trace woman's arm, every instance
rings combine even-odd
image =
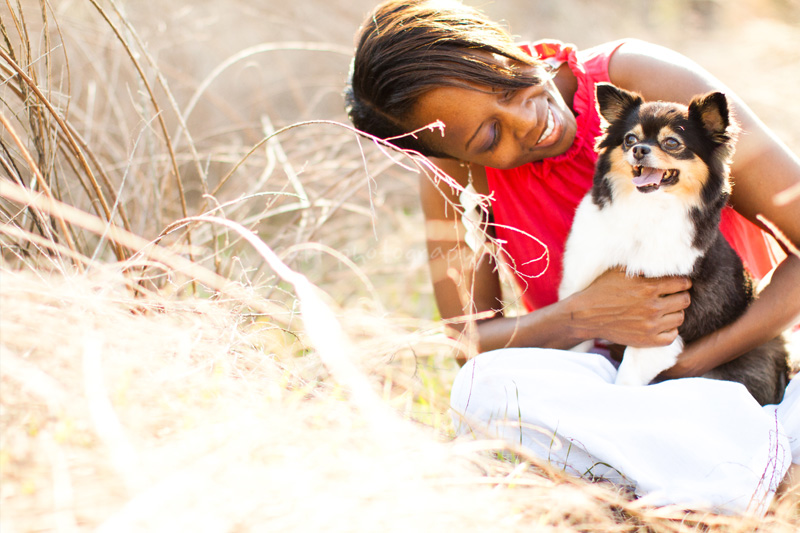
[[[644,346],[667,345],[677,336],[677,328],[683,321],[683,311],[689,304],[687,279],[681,278],[648,279],[627,277],[622,271],[608,271],[585,290],[565,300],[518,317],[503,317],[501,288],[495,262],[488,254],[477,259],[465,241],[465,230],[453,205],[458,205],[458,191],[443,182],[435,183],[427,176],[422,176],[420,186],[423,212],[426,220],[426,232],[430,267],[436,300],[442,318],[453,320],[454,334],[465,334],[474,351],[482,352],[503,347],[546,347],[567,349],[585,340],[601,337],[617,343]],[[463,186],[468,183],[468,169],[451,160],[435,160],[438,166]],[[478,190],[486,179],[482,168],[473,166],[472,171]]]
[[[685,57],[657,46],[635,41],[619,48],[612,58],[609,69],[611,81],[621,87],[641,93],[645,99],[687,102],[695,95],[714,90],[725,92],[732,103],[733,112],[741,128],[732,165],[732,175],[735,183],[731,199],[732,206],[749,220],[764,228],[758,217],[764,217],[780,231],[796,250],[800,245],[800,197],[791,198],[784,192],[800,188],[800,161],[784,144],[780,142],[739,98],[707,72]],[[737,321],[686,347],[677,364],[663,375],[669,377],[701,375],[712,368],[735,358],[750,349],[774,337],[800,319],[800,258],[790,255],[772,273],[771,280],[756,300]]]

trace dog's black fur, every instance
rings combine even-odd
[[[660,102],[646,102],[637,94],[620,89],[610,84],[597,84],[597,105],[608,125],[597,146],[599,154],[592,192],[593,201],[600,208],[613,201],[614,192],[610,172],[626,148],[625,137],[635,126],[639,127],[645,138],[637,141],[653,150],[661,150],[659,157],[675,160],[677,166],[681,164],[704,165],[708,170],[708,177],[700,190],[702,201],[689,212],[695,232],[693,246],[703,252],[694,265],[691,275],[691,303],[679,332],[686,345],[738,319],[754,298],[753,281],[744,268],[741,260],[719,230],[721,211],[730,196],[729,163],[734,148],[736,127],[730,115],[726,96],[718,92],[696,97],[687,107],[680,104]],[[787,350],[782,338],[778,337],[707,373],[704,377],[741,382],[761,405],[780,402],[787,384],[789,371]],[[663,151],[657,137],[664,127],[679,133],[685,149],[678,152]],[[695,179],[680,172],[676,175],[664,174],[665,180],[653,188],[664,187],[665,192],[682,180]],[[638,191],[648,192],[654,187],[644,187]],[[654,228],[653,234],[656,239],[659,231]]]

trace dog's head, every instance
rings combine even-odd
[[[688,106],[676,103],[660,102],[645,102],[641,96],[606,83],[597,84],[597,103],[601,116],[605,123],[604,135],[598,139],[597,148],[599,155],[595,181],[595,201],[600,204],[620,195],[657,192],[681,195],[689,205],[716,203],[714,199],[729,194],[729,166],[735,140],[736,127],[730,115],[727,99],[723,93],[715,92],[694,98]]]

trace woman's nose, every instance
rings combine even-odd
[[[536,126],[537,122],[536,103],[534,99],[521,96],[511,100],[504,106],[506,126],[513,134],[516,138],[520,139],[524,137]]]

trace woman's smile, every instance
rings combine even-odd
[[[552,141],[548,137],[554,132],[555,126],[555,122],[552,111],[548,107],[546,125],[545,130],[541,134],[536,144],[539,145],[547,145]]]
[[[543,84],[511,92],[501,92],[478,87],[474,88],[445,86],[432,89],[420,97],[408,124],[415,129],[440,120],[446,125],[443,134],[429,132],[421,134],[422,139],[434,149],[457,159],[495,168],[511,168],[561,154],[571,146],[577,129],[575,118],[553,83],[549,81]]]

